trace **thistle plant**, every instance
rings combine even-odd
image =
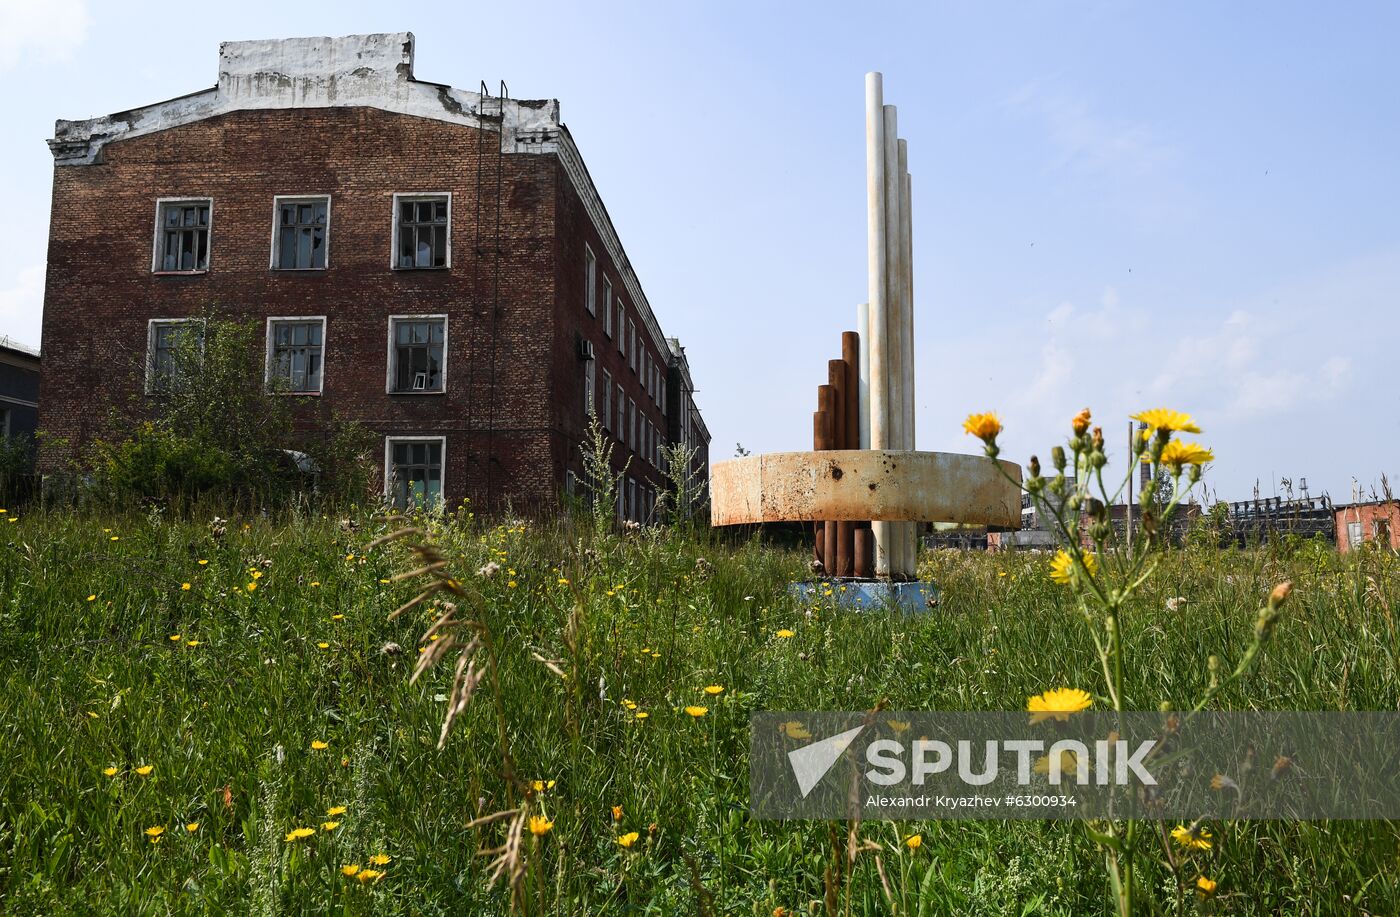
[[[1173,522],[1181,506],[1200,482],[1204,464],[1215,460],[1210,448],[1178,438],[1178,434],[1202,432],[1189,415],[1169,409],[1151,409],[1132,416],[1144,427],[1132,440],[1128,466],[1118,479],[1109,478],[1103,428],[1091,425],[1091,413],[1087,407],[1073,418],[1067,444],[1051,449],[1052,472],[1045,475],[1037,455],[1030,458],[1024,483],[1010,478],[997,460],[1002,423],[994,413],[972,414],[964,422],[964,431],[984,441],[985,453],[999,472],[1023,488],[1062,546],[1051,561],[1049,577],[1070,590],[1077,611],[1093,640],[1102,676],[1103,700],[1117,713],[1140,708],[1141,699],[1128,696],[1125,675],[1130,666],[1123,635],[1134,600],[1157,569],[1170,542]],[[1089,822],[1088,834],[1102,848],[1117,914],[1134,913],[1139,881],[1135,869],[1147,833],[1144,820]],[[1209,681],[1184,718],[1192,717],[1250,669],[1271,635],[1292,584],[1282,583],[1274,589],[1255,620],[1254,638],[1227,676],[1218,657],[1211,656]],[[1184,859],[1176,857],[1172,842],[1187,851],[1209,848],[1209,831],[1197,824],[1168,833],[1161,824],[1153,834],[1161,844],[1167,866],[1177,878],[1179,910],[1182,901]],[[1029,699],[1028,708],[1033,717],[1077,712],[1093,705],[1095,698],[1083,689],[1058,688]],[[1113,525],[1110,508],[1120,503],[1142,464],[1151,472],[1137,499],[1138,531],[1121,533]],[[1204,875],[1197,877],[1196,889],[1215,889],[1215,883]]]

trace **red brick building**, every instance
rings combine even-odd
[[[206,308],[266,328],[267,380],[296,401],[297,417],[308,431],[334,415],[359,421],[383,438],[385,490],[401,502],[414,495],[531,511],[550,511],[579,475],[589,404],[617,442],[618,467],[631,458],[619,513],[642,520],[664,484],[659,450],[679,438],[707,456],[708,435],[700,419],[683,350],[665,337],[554,101],[513,100],[414,79],[411,33],[223,43],[217,87],[160,103],[87,121],[58,121],[51,144],[55,166],[44,320],[40,427],[62,444],[47,447],[41,465],[51,470],[104,430],[105,411],[94,409],[94,394],[115,402],[158,389],[176,340]]]
[[[1339,550],[1344,553],[1354,549],[1366,541],[1375,541],[1392,550],[1400,551],[1400,500],[1378,500],[1369,502],[1342,505],[1335,508],[1336,531],[1336,542]]]

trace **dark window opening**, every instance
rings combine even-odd
[[[397,266],[402,269],[431,268],[445,268],[448,262],[448,198],[404,200],[399,201]]]
[[[283,270],[299,270],[324,269],[326,265],[326,242],[329,203],[326,199],[280,202],[278,209],[278,243],[277,268]]]
[[[158,270],[164,272],[190,272],[207,270],[209,255],[209,229],[211,206],[208,202],[178,202],[162,204],[160,211],[160,245],[158,257]]]

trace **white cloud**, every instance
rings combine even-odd
[[[0,334],[22,343],[35,347],[39,345],[40,337],[46,266],[42,263],[27,266],[18,271],[9,283],[0,287]]]
[[[1178,151],[1146,123],[1108,118],[1095,112],[1086,99],[1040,81],[1034,81],[1023,86],[1006,99],[1010,109],[1033,115],[1041,121],[1058,153],[1057,167],[1073,167],[1093,171],[1110,171],[1139,175],[1158,171],[1178,160]]]
[[[0,0],[0,72],[9,71],[27,60],[42,65],[69,61],[86,39],[92,22],[86,0]]]

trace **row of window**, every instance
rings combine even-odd
[[[447,315],[388,316],[386,392],[393,394],[440,394],[446,390],[447,370],[445,358],[448,328]],[[320,394],[323,390],[326,343],[326,318],[322,316],[276,317],[267,319],[266,348],[266,382],[271,390],[288,394]],[[183,361],[198,358],[203,346],[203,322],[198,319],[151,319],[148,329],[147,391],[160,391],[180,376]]]
[[[633,522],[644,524],[656,521],[656,514],[659,492],[646,482],[629,476],[618,482],[615,507],[616,517],[619,522]],[[569,471],[566,480],[566,492],[572,496],[584,496],[587,488],[573,471]]]
[[[450,268],[451,264],[451,193],[446,193],[394,194],[390,250],[390,268],[401,270]],[[283,271],[316,271],[328,268],[331,222],[331,197],[327,195],[277,196],[273,198],[270,268]],[[197,274],[209,270],[213,245],[214,200],[207,198],[166,198],[158,199],[152,267],[153,273]]]
[[[603,331],[606,338],[615,339],[618,352],[622,354],[625,362],[643,381],[643,386],[654,402],[664,410],[666,373],[664,361],[654,357],[645,345],[645,330],[639,334],[635,321],[627,315],[625,304],[621,296],[615,296],[611,279],[604,274],[602,278],[602,295]],[[598,297],[599,283],[598,261],[591,248],[585,244],[585,306],[590,315],[597,316],[599,307]]]

